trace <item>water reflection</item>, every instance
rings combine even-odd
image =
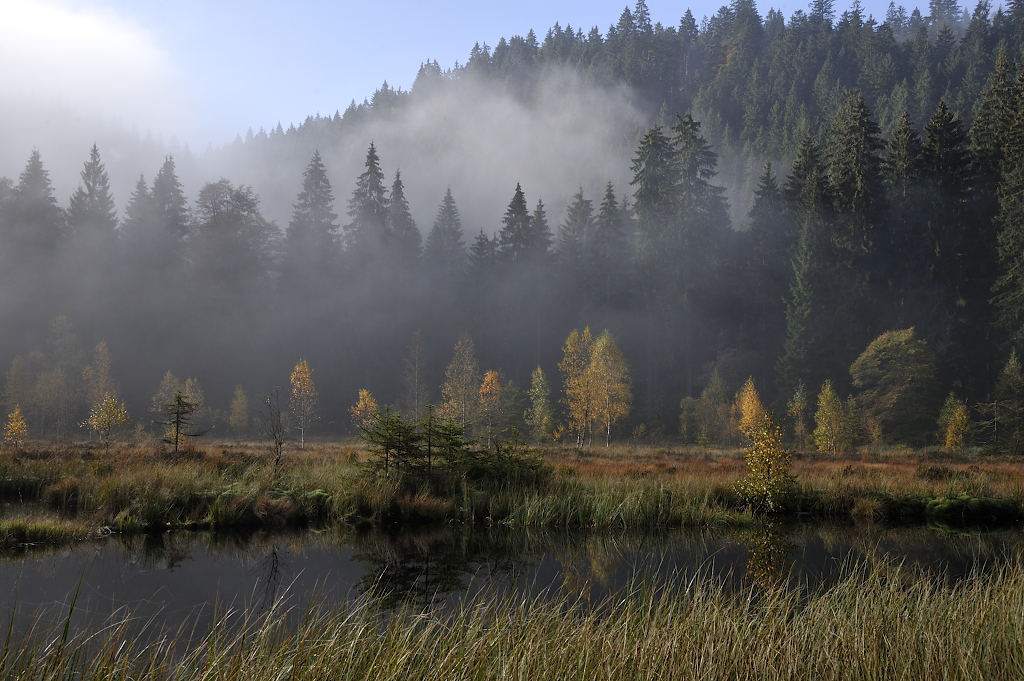
[[[884,571],[897,563],[917,568],[940,580],[954,580],[971,572],[989,570],[1021,558],[1024,536],[1016,529],[988,533],[956,534],[923,528],[889,528],[768,522],[741,529],[641,534],[618,534],[496,528],[433,527],[423,531],[392,534],[345,529],[320,532],[231,534],[179,532],[111,538],[67,548],[17,552],[0,559],[0,615],[15,612],[26,622],[39,612],[59,617],[66,613],[74,593],[79,592],[73,620],[78,623],[127,611],[172,630],[186,622],[208,622],[216,607],[255,614],[266,612],[283,599],[301,609],[312,600],[327,605],[365,597],[391,609],[401,603],[424,608],[453,607],[468,595],[487,593],[536,597],[567,595],[582,602],[594,602],[640,578],[674,581],[704,574],[739,588],[771,589],[784,585],[812,588],[834,582],[853,561]]]

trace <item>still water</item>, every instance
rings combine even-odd
[[[176,531],[158,535],[107,538],[60,549],[30,549],[0,556],[0,613],[24,624],[38,618],[61,622],[74,604],[71,620],[76,627],[130,614],[163,630],[208,623],[217,610],[260,614],[281,598],[301,608],[311,603],[328,604],[358,598],[372,598],[389,607],[401,603],[430,608],[454,606],[462,599],[485,590],[509,597],[544,598],[561,595],[595,601],[639,578],[657,578],[663,582],[705,576],[737,586],[785,582],[801,589],[830,584],[850,562],[902,564],[932,578],[949,581],[1022,558],[1024,534],[1019,528],[961,534],[936,528],[885,528],[853,525],[777,524],[737,530],[712,530],[639,535],[446,527],[400,534],[343,530],[225,535]]]

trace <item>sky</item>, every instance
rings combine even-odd
[[[392,86],[411,87],[420,62],[435,58],[444,68],[465,60],[474,42],[496,44],[500,37],[535,30],[540,38],[553,23],[604,30],[617,20],[625,4],[622,0],[522,0],[516,3],[460,0],[359,2],[318,0],[247,0],[0,0],[0,63],[7,65],[0,87],[0,105],[32,111],[33,120],[46,121],[58,109],[65,118],[99,120],[188,145],[195,151],[225,143],[247,130],[299,122],[312,113],[330,114],[368,96],[386,80]],[[649,0],[652,20],[676,26],[688,5],[698,18],[715,12],[721,1],[701,0],[687,3]],[[886,0],[869,0],[863,4],[867,12],[884,15]],[[801,0],[772,3],[788,14],[807,5]]]

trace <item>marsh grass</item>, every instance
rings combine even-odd
[[[835,585],[808,592],[783,588],[740,592],[704,574],[668,586],[639,582],[594,605],[568,597],[501,598],[482,594],[450,608],[381,610],[372,600],[357,599],[339,607],[287,612],[281,603],[264,618],[222,616],[200,637],[184,627],[176,632],[135,632],[141,625],[126,618],[71,636],[58,623],[23,633],[9,632],[0,655],[0,678],[181,679],[365,679],[369,681],[407,679],[767,679],[1018,679],[1024,673],[1024,568],[1016,562],[986,575],[976,574],[949,585],[894,565],[883,571],[864,566],[850,567]]]
[[[57,541],[84,535],[80,526],[126,532],[163,530],[168,528],[219,529],[265,528],[347,524],[386,527],[451,522],[627,530],[748,524],[752,519],[734,485],[745,473],[742,452],[688,448],[616,447],[585,450],[550,448],[542,452],[552,474],[530,481],[475,480],[447,481],[444,489],[398,475],[369,474],[362,462],[366,454],[349,444],[312,443],[304,451],[289,450],[278,468],[262,448],[250,444],[218,443],[196,446],[177,454],[153,445],[121,445],[108,453],[87,444],[54,446],[36,442],[19,454],[0,454],[0,498],[9,508],[33,505],[48,509],[31,530],[12,526],[6,542]],[[940,522],[952,525],[998,523],[1024,518],[1024,463],[1009,459],[962,459],[938,461],[931,454],[905,453],[874,455],[863,461],[798,457],[792,468],[797,482],[784,512],[802,512],[821,519],[861,519],[886,522]]]

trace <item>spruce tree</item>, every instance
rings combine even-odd
[[[489,237],[481,229],[470,248],[467,260],[467,280],[470,290],[479,292],[487,290],[494,274],[498,249],[496,240]]]
[[[388,247],[395,257],[396,261],[403,270],[409,267],[417,261],[420,255],[422,241],[422,237],[409,210],[409,206],[404,194],[404,185],[401,178],[401,171],[397,169],[392,187],[387,209],[387,229]]]
[[[507,208],[502,220],[502,228],[497,236],[499,255],[504,262],[511,263],[521,263],[533,255],[536,249],[530,215],[521,185],[517,183],[514,195]]]
[[[141,173],[139,178],[126,206],[122,222],[121,231],[130,247],[137,247],[148,231],[152,229],[155,213],[153,199],[143,175]]]
[[[90,150],[90,159],[86,162],[81,174],[82,182],[71,196],[67,217],[69,231],[73,237],[94,241],[112,242],[116,237],[117,219],[114,201],[110,191],[109,178],[100,157],[97,145],[95,143]]]
[[[944,206],[948,208],[961,203],[971,184],[971,154],[965,147],[966,139],[960,118],[950,111],[944,101],[940,101],[938,107],[925,128],[926,136],[922,149],[921,164],[923,176],[932,181]]]
[[[7,260],[9,266],[28,264],[41,255],[52,252],[56,249],[62,238],[64,230],[64,214],[57,204],[48,173],[42,163],[39,150],[33,149],[16,187],[3,212],[3,247],[0,251],[0,256]]]
[[[814,317],[823,311],[816,309],[814,283],[816,277],[815,266],[815,236],[812,222],[805,220],[801,226],[795,253],[792,262],[793,278],[785,308],[785,323],[786,333],[782,355],[775,365],[782,394],[792,393],[801,383],[806,384],[817,364],[815,350],[818,339],[815,332]]]
[[[834,207],[840,218],[840,233],[836,235],[842,246],[856,254],[868,253],[872,248],[873,232],[877,221],[884,194],[881,190],[881,150],[883,146],[878,125],[872,118],[862,94],[855,90],[848,93],[829,130],[828,156],[827,165]]]
[[[772,165],[769,161],[760,175],[753,205],[748,215],[750,225],[748,233],[750,254],[747,266],[754,292],[752,303],[757,317],[757,336],[762,368],[766,368],[780,355],[785,323],[784,301],[787,296],[792,272],[790,261],[794,239],[792,221],[787,211],[781,189],[776,179]],[[768,386],[768,377],[763,370],[760,381],[763,386]]]
[[[548,222],[544,205],[541,199],[538,200],[530,220],[531,245],[530,252],[534,257],[540,258],[548,254],[554,241],[554,238]]]
[[[996,296],[994,300],[999,312],[999,319],[1013,341],[1019,343],[1024,340],[1024,73],[1018,78],[1018,90],[1015,102],[1016,116],[1003,146],[1002,177],[998,189],[999,211],[997,216],[1000,275],[995,286]]]
[[[432,227],[428,234],[424,251],[424,259],[429,267],[449,281],[455,281],[462,274],[465,264],[466,254],[461,221],[457,206],[449,186],[446,191]]]
[[[177,177],[173,157],[168,155],[154,179],[151,195],[156,214],[157,224],[157,240],[161,242],[161,248],[173,249],[165,254],[171,258],[177,253],[188,234],[188,219],[187,204],[182,187]]]
[[[1014,73],[1015,69],[1005,52],[1000,52],[994,69],[989,78],[987,86],[977,106],[977,110],[970,131],[971,148],[977,160],[979,173],[994,187],[998,182],[999,168],[1003,155],[1002,150],[1015,117],[1017,100]]]
[[[634,210],[637,216],[638,226],[648,240],[658,234],[673,217],[676,206],[676,189],[679,182],[679,171],[676,158],[670,138],[665,134],[660,126],[655,125],[642,137],[630,169],[634,175],[630,183],[634,188]]]
[[[577,279],[581,276],[586,260],[586,251],[593,226],[593,205],[591,200],[584,198],[582,186],[574,196],[573,203],[568,206],[565,221],[559,225],[556,252],[557,259],[560,267]]]
[[[628,288],[628,269],[631,255],[630,236],[627,232],[627,219],[615,196],[613,185],[610,181],[606,186],[599,212],[593,226],[593,234],[587,247],[588,261],[587,290],[592,302],[607,309],[623,302]]]
[[[910,120],[909,113],[904,111],[887,146],[887,152],[883,165],[883,173],[886,184],[889,188],[891,196],[899,196],[906,197],[914,180],[920,176],[922,169],[922,154],[923,146],[919,135]]]
[[[347,215],[352,221],[344,227],[344,239],[346,247],[354,255],[354,262],[362,262],[361,258],[380,253],[385,238],[387,209],[387,199],[383,173],[381,169],[375,146],[371,141],[364,164],[365,171],[358,176],[356,186],[348,203]]]
[[[315,151],[313,157],[303,173],[302,189],[293,205],[292,218],[285,233],[283,269],[286,279],[306,278],[302,273],[308,269],[316,275],[324,276],[336,266],[338,254],[337,214],[333,210],[334,199],[332,189],[319,152]]]

